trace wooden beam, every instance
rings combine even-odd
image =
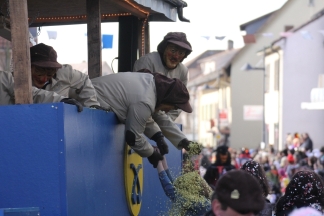
[[[133,67],[134,64],[138,57],[138,34],[139,36],[138,29],[139,21],[137,17],[132,16],[129,16],[125,17],[119,17],[119,35],[118,56],[118,72],[123,72],[132,71]]]
[[[138,57],[140,57],[144,55],[145,46],[143,42],[142,44],[144,38],[142,37],[144,37],[143,30],[144,20],[142,19],[143,20],[139,20],[139,23],[137,33],[137,37],[138,41],[137,39],[138,49]]]
[[[146,54],[150,52],[150,41],[149,26],[149,22],[147,19],[144,31],[145,37],[145,42],[144,40],[145,46],[145,54]]]
[[[102,76],[102,54],[101,31],[101,21],[100,4],[100,0],[88,0],[86,1],[87,13],[87,25],[88,47],[88,74],[90,79],[97,77]]]
[[[27,0],[9,0],[10,19],[11,31],[12,53],[13,59],[14,79],[15,101],[16,104],[33,104],[32,93],[31,68],[30,57],[29,36],[28,23]]]
[[[139,57],[140,57],[146,54],[150,51],[149,34],[149,30],[148,19],[142,19],[141,21],[140,19],[140,24],[138,27],[138,43]]]

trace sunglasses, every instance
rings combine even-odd
[[[179,53],[177,54],[181,57],[184,57],[186,54],[186,50],[182,49],[179,49],[172,45],[169,45],[167,48],[169,52],[171,52],[173,54]]]

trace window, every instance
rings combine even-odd
[[[275,91],[279,91],[279,60],[276,60],[274,64],[274,89]]]
[[[269,89],[270,85],[269,86],[270,80],[270,65],[268,64],[267,66],[266,64],[264,78],[265,79],[264,82],[264,89],[265,93],[268,93],[269,91]]]

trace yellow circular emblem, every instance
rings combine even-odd
[[[143,161],[141,156],[140,156],[126,144],[125,146],[124,161],[125,188],[126,194],[127,203],[129,208],[130,213],[134,216],[136,216],[139,214],[141,207],[142,200],[143,180]]]

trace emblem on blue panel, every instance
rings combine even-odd
[[[133,150],[127,145],[125,145],[124,166],[124,176],[126,196],[127,202],[129,209],[130,213],[134,216],[136,216],[139,214],[141,207],[142,200],[143,182],[143,161],[141,156],[140,156]]]

